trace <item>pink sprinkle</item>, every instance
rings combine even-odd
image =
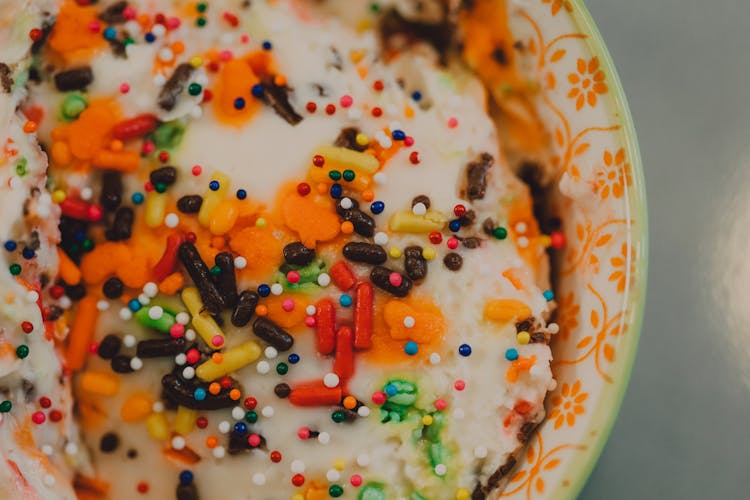
[[[42,424],[46,421],[46,417],[44,413],[41,411],[37,411],[32,414],[32,421],[36,424]]]
[[[305,320],[305,325],[312,328],[316,326],[316,320],[314,316],[307,316]]]
[[[413,137],[411,136],[407,136],[404,138],[404,142],[405,146],[409,147],[413,145],[415,141]]]
[[[103,216],[103,209],[99,205],[91,204],[87,210],[87,214],[89,221],[94,222],[100,220]]]
[[[300,280],[300,276],[299,272],[295,270],[292,270],[288,272],[286,277],[290,284],[291,283],[298,283]]]
[[[155,150],[155,144],[151,141],[148,140],[143,142],[142,148],[142,152],[147,155],[153,153]]]
[[[89,353],[93,354],[97,353],[98,349],[98,344],[95,342],[93,342],[89,344],[89,348],[88,349]]]
[[[340,104],[343,108],[347,108],[351,106],[353,103],[353,98],[349,95],[345,95],[340,98]]]
[[[193,176],[200,176],[202,172],[202,167],[199,165],[194,165],[191,170]]]
[[[463,380],[459,379],[454,382],[454,388],[458,391],[463,391],[465,388],[465,383]]]
[[[89,29],[92,33],[98,33],[100,30],[100,23],[96,21],[91,21],[93,22],[90,22],[88,27]]]
[[[305,427],[300,427],[297,432],[298,437],[303,440],[307,440],[310,436],[310,432],[309,428]]]
[[[447,246],[451,249],[455,249],[458,247],[459,243],[458,239],[454,237],[452,237],[447,240]]]
[[[211,342],[213,346],[218,347],[222,346],[224,344],[224,340],[222,336],[220,335],[216,335],[212,337]]]
[[[447,407],[447,402],[443,399],[437,399],[435,402],[435,406],[437,410],[445,410]]]
[[[167,19],[166,24],[167,29],[172,30],[178,29],[181,24],[181,22],[178,17],[172,16]]]
[[[386,401],[387,397],[385,393],[381,391],[377,391],[372,394],[371,398],[374,404],[381,405]]]
[[[260,445],[261,439],[259,435],[257,434],[251,434],[248,438],[248,444],[252,447],[256,447]]]
[[[229,50],[222,50],[219,55],[220,60],[223,61],[228,61],[232,59],[233,57],[233,53]]]
[[[200,358],[200,353],[197,349],[193,348],[190,348],[186,354],[186,359],[188,363],[193,364],[197,362]]]
[[[144,190],[147,192],[152,192],[154,189],[154,185],[149,181],[147,181],[144,185]]]
[[[402,277],[399,273],[395,272],[392,272],[389,276],[389,281],[392,286],[397,287],[401,285],[402,283]]]
[[[123,82],[120,86],[120,92],[124,94],[128,93],[130,90],[130,86],[127,82]]]
[[[358,474],[353,474],[350,478],[350,482],[352,486],[357,487],[359,487],[362,483],[363,482],[362,477]]]
[[[287,298],[282,301],[282,309],[286,312],[290,312],[294,310],[295,306],[295,300],[291,298]]]
[[[124,10],[123,9],[123,14],[124,18],[128,20],[132,20],[136,18],[136,10],[131,6],[126,6]]]
[[[448,121],[447,125],[448,125],[449,128],[455,128],[458,126],[458,122],[457,118],[453,117],[451,117]]]
[[[240,36],[240,39],[241,43],[246,44],[249,42],[250,38],[247,34],[244,34]]]
[[[174,323],[170,328],[170,334],[172,338],[181,338],[184,334],[185,329],[184,325],[179,323]]]

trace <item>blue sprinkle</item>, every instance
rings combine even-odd
[[[552,301],[554,298],[554,293],[550,290],[545,290],[543,293],[544,298],[548,301],[546,302]]]
[[[458,232],[460,230],[461,224],[460,226],[460,221],[456,219],[455,219],[451,221],[450,220],[449,227],[450,231],[454,232]]]
[[[247,425],[243,422],[236,422],[234,426],[234,432],[241,435],[246,433],[247,431]]]
[[[288,358],[289,363],[294,364],[298,363],[300,361],[300,357],[298,354],[294,353],[293,353],[289,355]]]
[[[459,347],[458,352],[461,356],[466,357],[470,356],[472,352],[472,349],[470,345],[466,344],[461,344]]]
[[[205,400],[206,396],[206,390],[202,388],[196,388],[194,391],[194,395],[193,395],[195,400],[200,401]]]
[[[220,189],[220,184],[218,181],[214,180],[211,180],[209,184],[209,189],[213,191],[218,191],[219,187]]]
[[[179,475],[179,480],[182,485],[188,485],[192,483],[194,477],[192,472],[188,470],[183,470]]]
[[[261,297],[266,297],[271,294],[271,289],[269,285],[265,284],[261,284],[257,289],[258,293]]]
[[[245,105],[245,99],[241,97],[237,97],[234,101],[233,105],[236,110],[240,110],[244,109]]]
[[[385,386],[384,392],[389,396],[395,396],[398,392],[398,390],[396,386],[392,384],[389,384]]]
[[[4,243],[4,248],[8,251],[12,251],[16,250],[17,246],[17,244],[16,242],[12,240],[9,240]]]
[[[518,359],[519,355],[518,351],[514,348],[510,348],[506,350],[505,354],[505,358],[509,361],[514,361]]]
[[[397,129],[392,132],[392,136],[393,140],[399,141],[403,141],[405,139],[406,135],[404,131]]]
[[[335,183],[331,186],[330,191],[330,196],[335,199],[337,199],[341,197],[343,192],[343,189],[340,183]]]
[[[110,40],[111,40],[115,39],[117,34],[115,28],[110,26],[103,31],[103,35],[105,39]]]
[[[251,92],[254,97],[258,98],[262,97],[263,93],[263,88],[261,84],[256,84],[252,86]]]
[[[410,341],[405,344],[404,348],[404,352],[408,355],[412,356],[417,354],[418,350],[418,345],[415,341]]]
[[[385,206],[384,202],[380,201],[375,201],[370,205],[370,209],[373,214],[379,214],[383,212],[385,207]]]
[[[422,93],[418,91],[414,91],[411,96],[413,100],[418,102],[419,101],[422,99]]]
[[[351,296],[347,294],[344,294],[340,296],[339,301],[341,306],[345,307],[349,307],[351,306],[353,301],[352,300]]]
[[[145,34],[144,38],[147,43],[152,43],[156,40],[156,36],[153,33],[149,32]]]
[[[267,41],[263,41],[262,46],[263,49],[268,51],[272,49],[272,45],[270,41],[266,40]]]
[[[142,304],[136,299],[131,299],[128,304],[129,309],[133,312],[136,312],[142,308]]]
[[[22,256],[27,260],[33,259],[35,256],[35,251],[32,249],[27,247],[25,248],[24,248],[22,252]]]
[[[78,231],[74,233],[74,237],[76,241],[82,241],[86,238],[86,234],[85,233],[81,231]]]
[[[142,204],[145,198],[143,194],[139,192],[135,192],[131,197],[131,199],[134,204],[138,205]]]
[[[246,190],[242,189],[238,189],[236,193],[236,197],[240,200],[242,200],[246,199],[247,195],[247,194]]]

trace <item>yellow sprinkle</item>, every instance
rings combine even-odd
[[[224,352],[219,363],[213,358],[198,366],[195,373],[198,378],[204,381],[212,381],[239,369],[253,362],[260,356],[261,350],[260,346],[254,341],[248,341]]]
[[[148,396],[143,394],[135,394],[127,398],[121,407],[120,416],[123,421],[129,423],[137,422],[146,418],[152,413],[153,403],[152,399]]]
[[[52,200],[54,203],[58,203],[58,204],[65,200],[67,196],[65,192],[61,190],[55,190],[52,195]]]
[[[540,241],[542,245],[546,248],[550,247],[551,245],[551,240],[550,236],[546,235],[542,235],[540,238]]]
[[[215,191],[208,189],[204,192],[203,200],[198,215],[199,224],[204,227],[208,227],[214,211],[217,207],[224,199],[231,185],[231,180],[228,176],[218,170],[211,177],[211,181],[219,181],[219,189]]]
[[[395,259],[397,259],[401,257],[402,253],[401,249],[397,247],[391,247],[389,251],[390,256]]]
[[[179,406],[176,414],[174,425],[175,430],[178,434],[185,435],[189,434],[194,429],[195,423],[198,417],[198,411],[183,406]]]
[[[192,316],[191,321],[193,327],[196,331],[203,339],[207,345],[215,349],[218,349],[224,346],[224,333],[211,316],[207,313],[203,312],[204,304],[196,287],[186,287],[181,294],[181,298]],[[222,341],[217,345],[213,344],[216,337],[220,337]]]
[[[364,50],[351,50],[349,55],[350,57],[351,62],[355,64],[359,63],[364,57],[366,55],[366,51]]]
[[[333,465],[334,469],[339,470],[343,470],[345,467],[345,460],[342,458],[337,458],[333,461]]]
[[[267,223],[266,219],[262,217],[259,217],[256,221],[255,225],[259,228],[262,228],[266,227]]]
[[[530,336],[529,332],[525,331],[524,331],[517,333],[516,339],[518,343],[524,345],[529,343],[530,341]]]
[[[470,494],[468,490],[464,488],[461,488],[457,490],[456,495],[456,500],[468,500],[470,496]]]
[[[531,309],[524,303],[515,299],[494,299],[489,301],[485,304],[484,315],[486,319],[502,322],[508,322],[517,319],[525,319],[531,316]]]
[[[169,432],[167,420],[163,412],[159,413],[153,413],[146,419],[146,427],[149,435],[153,440],[162,441],[169,437]]]
[[[210,218],[209,227],[210,232],[215,235],[223,235],[229,232],[234,226],[239,216],[239,208],[232,199],[225,199],[220,202],[213,211]]]
[[[416,215],[410,211],[397,212],[393,214],[389,220],[389,228],[393,231],[397,232],[420,233],[428,233],[434,231],[441,231],[448,221],[447,217],[440,212],[433,210],[429,210],[423,215]]]
[[[319,147],[315,150],[315,154],[319,154],[325,158],[327,163],[348,167],[367,174],[373,174],[379,169],[380,165],[379,161],[372,155],[368,153],[356,151],[341,147],[324,145]]]
[[[422,255],[425,260],[431,260],[435,258],[436,256],[436,252],[434,248],[430,247],[423,248]]]
[[[357,144],[361,146],[365,146],[369,144],[369,137],[365,134],[361,132],[357,134],[355,139]]]
[[[190,60],[190,64],[195,68],[200,67],[203,63],[203,58],[200,56],[192,56]]]
[[[292,496],[292,500],[305,500],[305,499],[304,495],[300,493],[297,493]]]
[[[423,425],[428,426],[432,424],[433,422],[433,417],[430,415],[425,415],[422,417],[422,421]]]
[[[162,225],[165,217],[168,198],[167,195],[153,191],[146,196],[145,209],[145,221],[147,226],[151,228],[156,228]]]

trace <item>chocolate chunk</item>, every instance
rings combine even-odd
[[[522,443],[526,443],[535,429],[538,423],[532,422],[525,422],[521,427],[517,435],[518,440]]]
[[[379,29],[381,34],[381,38],[386,45],[390,45],[397,35],[403,37],[412,42],[422,40],[433,46],[440,56],[441,63],[445,64],[447,60],[447,54],[453,43],[456,26],[449,18],[447,10],[447,1],[443,18],[440,22],[431,23],[416,21],[404,18],[396,9],[391,9],[381,17]]]
[[[431,201],[429,197],[425,195],[417,195],[412,201],[411,206],[413,207],[419,203],[421,203],[426,207],[424,208],[429,209],[431,206]]]
[[[355,232],[360,235],[366,237],[372,237],[375,231],[375,222],[370,216],[359,210],[357,200],[351,199],[353,204],[351,208],[348,209],[342,208],[339,201],[336,206],[337,213],[342,217],[344,221],[348,221],[352,223]]]
[[[413,284],[411,279],[383,266],[377,266],[370,272],[370,278],[373,284],[379,288],[397,297],[406,297],[408,294]],[[390,278],[393,273],[400,275],[401,283],[397,286],[391,283]]]
[[[118,24],[126,22],[127,20],[124,15],[124,11],[127,6],[127,1],[119,1],[109,6],[101,12],[99,13],[98,18],[102,21],[108,24]]]
[[[446,254],[443,260],[445,267],[452,271],[458,271],[462,267],[463,259],[460,254],[455,252],[451,252]]]
[[[93,73],[91,67],[87,66],[83,66],[58,73],[54,76],[55,87],[60,91],[84,90],[93,80]]]
[[[115,214],[115,216],[111,228],[106,231],[105,236],[109,241],[122,241],[130,239],[132,232],[132,228],[134,221],[134,212],[132,208],[128,207],[120,207]]]
[[[483,221],[482,228],[483,232],[489,236],[493,236],[494,238],[494,231],[496,227],[496,224],[495,222],[492,218],[488,218]]]
[[[176,496],[177,500],[200,500],[196,484],[191,482],[190,484],[178,484],[176,491]]]
[[[287,332],[267,318],[262,317],[255,320],[253,324],[253,331],[255,335],[264,340],[279,351],[282,352],[291,349],[295,339]]]
[[[170,399],[181,405],[191,409],[202,410],[215,410],[234,407],[238,403],[229,396],[230,389],[223,389],[218,394],[214,395],[209,392],[206,385],[191,383],[182,379],[173,373],[164,375],[162,382],[163,393]],[[196,388],[203,387],[208,394],[206,398],[202,400],[196,400],[193,395]],[[233,387],[238,388],[236,381],[233,381]]]
[[[474,237],[467,237],[462,239],[462,243],[465,248],[472,249],[478,248],[481,244],[482,240],[480,238]]]
[[[304,118],[294,110],[289,102],[288,94],[290,89],[285,85],[278,86],[271,82],[262,82],[262,97],[263,102],[272,107],[276,113],[291,125],[296,125]]]
[[[231,319],[232,324],[237,327],[242,327],[248,324],[254,314],[256,306],[258,305],[259,299],[257,292],[250,290],[244,290],[239,296],[236,304],[232,312]]]
[[[360,131],[357,127],[347,127],[342,129],[334,143],[335,146],[342,147],[360,152],[367,150],[367,145],[361,145],[357,143],[356,138]]]
[[[205,310],[214,315],[218,314],[225,305],[225,301],[214,282],[208,268],[200,256],[194,244],[187,242],[183,242],[178,249],[178,256],[198,289],[203,302]]]
[[[10,93],[12,88],[13,83],[13,79],[11,76],[11,69],[7,64],[0,62],[0,86],[4,93]]]
[[[274,391],[277,397],[281,398],[283,399],[288,397],[291,392],[291,390],[290,386],[286,383],[280,383],[275,386]]]
[[[119,336],[114,334],[109,334],[105,336],[99,344],[97,351],[98,356],[104,359],[109,360],[114,358],[118,353],[121,347],[122,342]]]
[[[178,97],[185,89],[194,69],[190,63],[182,63],[176,68],[159,93],[157,101],[159,107],[166,111],[172,111],[176,105]]]
[[[151,171],[149,175],[149,179],[154,186],[158,184],[162,184],[166,186],[170,186],[176,181],[177,173],[177,169],[173,166],[165,166],[152,171]]]
[[[360,242],[348,242],[343,248],[343,256],[352,261],[376,265],[385,263],[387,259],[387,252],[380,246],[375,244]]]
[[[115,277],[111,277],[103,284],[102,289],[103,293],[107,298],[112,299],[116,299],[120,297],[123,293],[124,285],[120,279]]]
[[[111,212],[117,209],[121,205],[123,191],[122,178],[120,172],[114,171],[104,171],[102,178],[102,187],[99,200],[102,207],[106,210]]]
[[[100,440],[99,448],[102,452],[106,453],[110,453],[114,451],[119,447],[120,441],[119,437],[116,433],[112,432],[108,432],[103,435]]]
[[[310,263],[315,257],[315,249],[309,249],[300,242],[293,242],[285,246],[283,250],[283,255],[286,263],[291,265],[304,266]]]
[[[461,227],[467,227],[472,225],[476,219],[476,212],[473,210],[469,210],[463,215],[458,218],[459,223]]]
[[[76,285],[68,285],[64,286],[65,292],[66,294],[71,300],[76,301],[80,300],[87,295],[86,286],[82,283],[80,283]]]
[[[405,248],[403,253],[405,261],[405,271],[408,277],[414,281],[418,281],[425,278],[428,270],[427,263],[422,254],[423,250],[421,246],[410,246]]]
[[[220,273],[215,278],[216,284],[225,301],[225,307],[229,307],[233,308],[236,304],[238,300],[238,296],[234,263],[234,259],[230,253],[226,252],[220,252],[215,257],[215,265],[220,269]]]
[[[487,186],[487,175],[489,168],[494,164],[494,159],[489,153],[482,153],[478,159],[472,162],[467,165],[467,198],[471,201],[478,199],[483,199],[485,195]]]
[[[190,214],[198,213],[201,207],[203,199],[200,195],[185,195],[180,198],[177,202],[177,207],[180,212]]]
[[[111,367],[114,372],[122,374],[131,373],[134,371],[131,366],[131,358],[127,356],[123,355],[117,355],[112,358],[110,363]]]
[[[165,338],[144,340],[137,342],[137,356],[141,358],[152,358],[172,356],[184,352],[186,344],[184,337],[178,338]]]

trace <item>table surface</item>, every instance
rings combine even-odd
[[[643,156],[650,216],[650,273],[645,321],[631,382],[618,419],[603,455],[580,498],[587,499],[725,499],[748,498],[748,476],[750,472],[750,397],[750,298],[744,294],[750,290],[750,50],[748,27],[750,4],[745,0],[585,0],[613,56],[630,103]]]

